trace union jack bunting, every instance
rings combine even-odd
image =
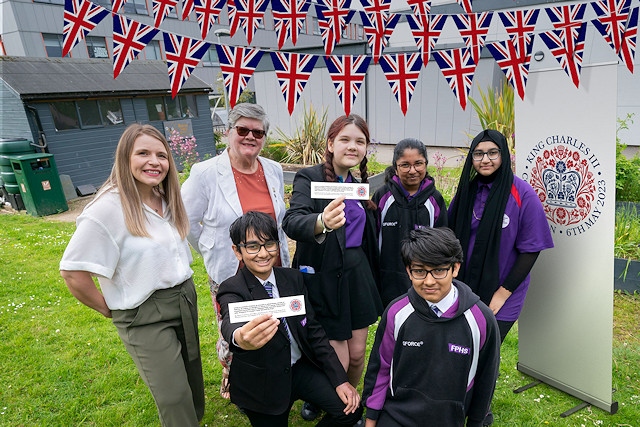
[[[393,93],[396,98],[402,112],[405,116],[420,74],[422,64],[419,52],[408,54],[384,55],[380,57],[380,65],[387,79]]]
[[[127,0],[112,0],[112,8],[111,10],[113,14],[120,12],[126,1]]]
[[[366,74],[367,69],[371,61],[371,57],[365,56],[354,56],[346,55],[342,56],[336,55],[324,56],[324,59],[329,73],[336,89],[338,96],[342,103],[345,115],[349,115]]]
[[[384,48],[388,45],[388,41],[394,30],[398,22],[401,15],[399,14],[393,14],[386,16],[381,16],[381,25],[376,25],[370,18],[374,18],[366,12],[361,11],[361,18],[365,34],[367,37],[374,63],[377,64]]]
[[[286,40],[290,38],[293,45],[296,45],[299,32],[304,28],[306,17],[310,4],[305,0],[272,0],[272,13],[274,21],[274,28],[278,44],[278,49],[281,49]]]
[[[289,114],[291,115],[297,102],[301,95],[312,72],[318,57],[314,55],[278,52],[271,52],[271,57],[280,86],[282,92],[286,103]]]
[[[580,33],[584,32],[584,28],[587,22],[583,22],[584,13],[586,9],[586,4],[576,4],[574,5],[568,5],[560,7],[554,7],[546,8],[545,10],[551,21],[555,29],[560,31],[560,36],[562,41],[565,42],[570,39],[576,39]]]
[[[205,40],[212,26],[218,18],[227,0],[192,0],[194,3],[194,7],[196,14],[196,18],[201,30],[201,38]]]
[[[514,42],[519,56],[522,56],[526,51],[528,46],[532,41],[536,23],[539,15],[539,9],[533,9],[531,10],[524,10],[501,12],[497,12],[500,18],[506,31],[509,35],[512,42]]]
[[[628,20],[624,36],[622,40],[621,48],[619,54],[619,56],[623,63],[627,66],[628,70],[632,73],[634,72],[634,59],[635,55],[637,32],[638,34],[639,7],[634,7],[631,12]]]
[[[187,20],[190,14],[193,12],[195,4],[194,5],[194,0],[183,0],[182,5],[182,20]]]
[[[480,13],[462,14],[452,15],[454,21],[467,47],[470,48],[472,57],[475,63],[477,64],[480,58],[481,49],[484,45],[484,42],[490,26],[493,13],[491,12],[484,12]]]
[[[410,6],[412,10],[414,15],[418,18],[422,16],[426,17],[429,15],[431,7],[431,0],[407,0],[408,5]]]
[[[470,14],[472,13],[472,0],[457,0],[457,3],[462,7],[465,12],[465,13]]]
[[[427,65],[432,50],[437,42],[446,21],[447,15],[406,15],[407,21],[409,24],[415,42],[420,51],[422,58],[423,66]]]
[[[193,39],[165,32],[163,36],[172,96],[174,99],[181,87],[188,78],[193,70],[198,64],[211,45],[212,44],[201,40]]]
[[[571,79],[574,85],[578,88],[580,81],[580,75],[583,55],[585,44],[586,25],[583,25],[576,39],[570,39],[565,42],[563,39],[565,32],[561,30],[553,30],[538,34],[567,74]]]
[[[457,49],[446,50],[433,52],[434,58],[438,64],[441,71],[448,83],[454,94],[457,98],[462,109],[466,109],[468,94],[471,88],[476,65],[473,59],[469,48],[461,48]]]
[[[257,49],[220,45],[215,45],[219,59],[224,82],[231,108],[234,108],[237,101],[240,95],[247,85],[262,57],[263,51]]]
[[[85,38],[86,34],[90,32],[110,13],[108,9],[94,4],[85,0],[65,0],[63,38],[63,48],[62,57],[66,56],[77,43]]]
[[[342,32],[345,26],[351,19],[355,11],[349,9],[350,4],[350,0],[322,0],[322,4],[316,4],[316,11],[321,34],[325,48],[325,54],[330,55],[336,44],[340,42]]]
[[[617,54],[619,53],[624,35],[627,21],[629,16],[631,0],[599,0],[591,3],[593,9],[598,17],[591,22],[601,34],[605,40]]]
[[[155,36],[159,30],[151,26],[140,23],[129,19],[122,15],[117,14],[113,14],[113,64],[114,80],[124,69],[146,46]]]
[[[161,24],[164,19],[169,13],[172,10],[176,7],[178,0],[152,0],[152,8],[154,19],[154,25],[157,29]]]
[[[256,30],[262,24],[267,6],[269,4],[267,0],[227,0],[230,28],[230,34],[232,37],[241,26],[247,38],[248,44],[251,44]]]
[[[364,12],[367,13],[369,21],[375,26],[379,28],[384,28],[384,20],[389,14],[390,9],[391,5],[391,0],[360,0],[360,2],[364,8]]]
[[[531,59],[531,51],[533,43],[531,41],[525,46],[523,55],[513,40],[509,39],[507,40],[494,42],[486,45],[519,97],[524,101],[526,83],[527,83],[529,67]]]

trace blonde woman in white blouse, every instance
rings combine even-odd
[[[77,228],[66,249],[60,264],[61,273],[70,291],[79,301],[112,320],[123,342],[155,400],[162,426],[198,426],[204,414],[204,393],[197,320],[197,299],[190,266],[192,260],[186,237],[189,231],[189,224],[181,198],[176,167],[166,140],[160,131],[149,125],[133,124],[125,130],[117,146],[114,165],[111,174],[94,199],[77,219]],[[100,287],[96,286],[93,277],[97,277]]]

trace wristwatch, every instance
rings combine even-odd
[[[320,222],[323,228],[322,232],[325,234],[333,231],[333,229],[327,227],[324,222],[322,217],[322,213],[319,213],[318,218],[317,216],[317,221]]]

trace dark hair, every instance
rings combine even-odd
[[[336,138],[342,129],[347,125],[352,124],[358,127],[362,131],[365,136],[367,147],[370,142],[370,135],[368,126],[365,120],[359,115],[352,114],[348,116],[344,115],[339,117],[331,124],[327,133],[327,142]],[[324,174],[326,182],[334,182],[336,178],[335,172],[333,166],[333,160],[334,154],[325,148]],[[367,158],[366,153],[359,165],[360,176],[361,182],[366,183],[368,182]],[[362,201],[366,208],[370,210],[376,210],[376,204],[370,200]]]
[[[245,242],[248,231],[252,231],[260,239],[264,241],[274,240],[279,241],[276,221],[270,216],[262,212],[254,211],[249,211],[235,220],[230,226],[229,231],[232,242],[235,245]]]
[[[414,138],[405,138],[397,143],[393,152],[392,165],[385,170],[385,181],[389,180],[395,175],[397,175],[397,162],[399,158],[403,156],[406,150],[411,149],[415,149],[425,160],[427,166],[429,163],[428,156],[426,147],[422,141]],[[432,179],[427,170],[425,176],[425,177]]]
[[[443,226],[442,228],[426,228],[410,231],[408,237],[403,240],[401,244],[401,255],[405,266],[410,266],[412,262],[432,266],[439,266],[457,263],[461,263],[463,259],[463,251],[461,245],[452,230]]]

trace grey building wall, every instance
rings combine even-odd
[[[0,79],[0,138],[22,138],[34,141],[30,128],[25,109],[22,102],[19,97],[4,81]]]

